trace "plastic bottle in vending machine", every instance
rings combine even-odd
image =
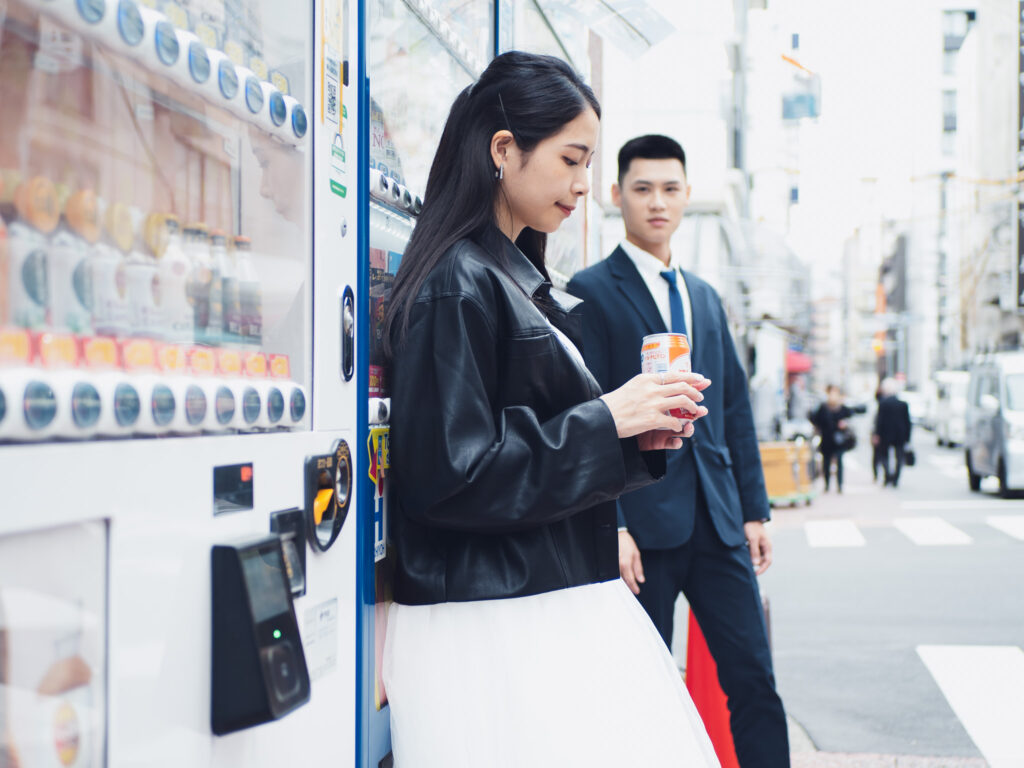
[[[50,239],[48,255],[49,297],[49,325],[56,330],[85,334],[92,333],[93,290],[90,269],[90,254],[100,235],[100,226],[96,194],[91,190],[85,189],[73,193],[67,200],[60,225]]]
[[[27,328],[40,328],[46,323],[48,306],[47,243],[46,236],[56,228],[59,217],[56,189],[48,179],[37,176],[19,185],[15,192],[14,202],[18,220],[11,224],[8,235],[8,290],[10,319],[16,325]]]
[[[147,338],[164,338],[164,322],[162,300],[162,292],[156,259],[141,248],[136,242],[125,258],[124,264],[129,312],[130,331],[132,335]]]
[[[130,210],[123,203],[113,203],[107,207],[103,217],[104,234],[89,255],[88,266],[92,281],[92,295],[93,329],[98,334],[108,336],[120,336],[128,333],[129,309],[127,295],[127,276],[125,270],[125,254],[131,247],[134,239]]]
[[[153,225],[160,234],[156,234],[152,248],[157,261],[157,271],[161,290],[165,339],[177,342],[191,342],[194,338],[194,309],[188,294],[188,283],[192,265],[185,253],[179,221],[174,215],[161,215]]]
[[[240,296],[237,269],[237,238],[232,238],[231,249],[226,251],[226,264],[222,271],[223,313],[223,336],[225,342],[237,343],[242,341],[241,314]]]
[[[209,343],[208,333],[210,324],[211,304],[210,298],[212,271],[208,230],[204,224],[195,223],[186,227],[184,246],[186,256],[190,262],[189,293],[193,308],[194,324],[194,339],[198,342]]]
[[[262,286],[254,266],[251,249],[251,240],[247,237],[239,236],[234,239],[235,251],[235,267],[238,284],[240,320],[239,327],[239,337],[245,343],[259,346],[262,342]]]
[[[9,279],[8,252],[9,254],[7,229],[2,217],[0,217],[0,328],[6,325],[10,322],[8,301],[9,297],[8,283]]]
[[[232,279],[234,271],[230,263],[225,233],[220,230],[212,230],[210,238],[210,252],[211,272],[210,295],[210,312],[208,330],[209,344],[218,345],[224,341],[224,278]]]

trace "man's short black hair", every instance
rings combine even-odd
[[[634,159],[677,159],[682,163],[684,174],[686,170],[685,152],[679,143],[673,139],[663,135],[652,134],[642,136],[632,139],[622,146],[618,154],[618,183],[621,184],[624,177]]]

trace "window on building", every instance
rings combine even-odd
[[[942,94],[943,131],[948,133],[957,131],[957,94],[955,90],[945,90]]]
[[[799,50],[799,33],[793,33],[791,36],[791,46],[793,50]]]
[[[945,50],[943,53],[943,74],[949,76],[954,76],[956,73],[956,67],[959,54],[959,50]]]
[[[974,11],[954,10],[943,11],[943,25],[944,51],[958,51],[974,20],[975,16]]]

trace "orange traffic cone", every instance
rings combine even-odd
[[[727,705],[727,699],[719,684],[716,666],[692,610],[689,613],[686,670],[686,686],[707,730],[722,768],[739,768],[730,728],[730,715]]]

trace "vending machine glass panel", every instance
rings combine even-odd
[[[165,0],[9,0],[0,16],[0,281],[0,388],[8,405],[0,422],[0,441],[304,429],[310,426],[304,403],[310,381],[311,161],[308,131],[312,86],[308,46],[311,4],[287,5],[266,0],[194,4]],[[139,414],[130,420],[114,392],[131,385],[140,400]],[[54,418],[36,419],[39,383],[53,391]],[[236,406],[228,419],[216,404],[221,388],[229,389]],[[272,381],[280,392],[272,413],[267,410]],[[304,406],[281,410],[278,398]]]

